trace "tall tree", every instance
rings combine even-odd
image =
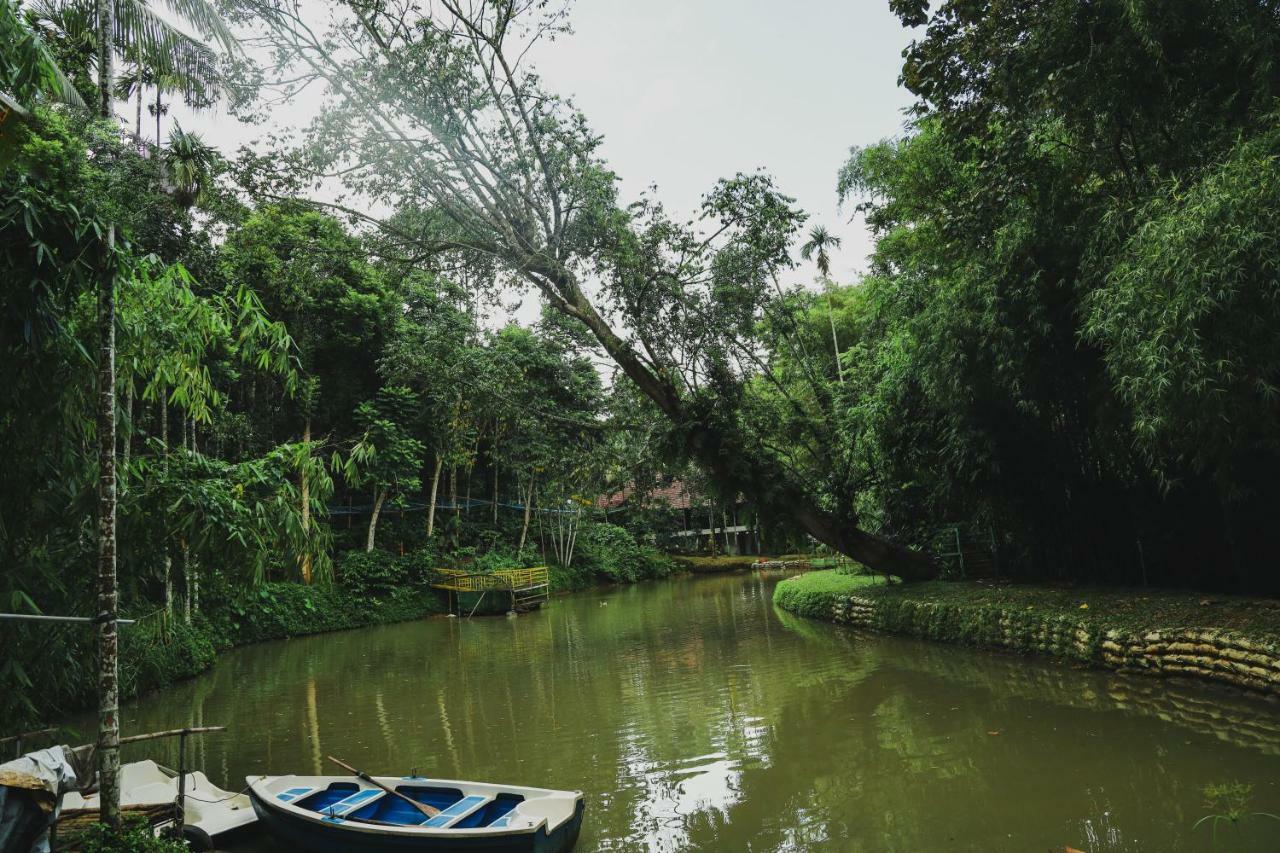
[[[98,462],[99,490],[98,523],[99,552],[98,573],[99,697],[97,749],[101,820],[109,826],[118,828],[120,821],[119,759],[119,726],[118,597],[116,555],[116,510],[117,488],[115,463],[116,445],[115,344],[115,221],[108,225],[101,254],[98,317],[100,340],[98,359]],[[114,0],[95,0],[98,53],[98,112],[104,121],[112,117],[112,82],[113,40],[116,24]]]
[[[364,429],[363,435],[349,453],[345,465],[346,478],[353,486],[370,485],[373,489],[373,501],[365,548],[366,552],[374,551],[378,521],[386,500],[403,491],[415,491],[420,485],[418,475],[422,462],[423,444],[410,434],[410,425],[415,419],[418,403],[410,389],[400,386],[390,386],[380,390],[375,400],[362,402],[357,408],[356,420]]]
[[[706,196],[702,233],[673,221],[652,201],[626,209],[617,200],[615,177],[598,156],[599,138],[573,106],[549,93],[521,61],[529,43],[565,28],[565,12],[559,5],[442,2],[425,11],[408,0],[371,7],[356,3],[336,7],[329,32],[311,26],[295,9],[259,4],[280,59],[292,62],[289,85],[326,84],[336,104],[312,127],[310,163],[346,174],[357,190],[401,210],[396,222],[380,222],[409,257],[482,255],[511,279],[536,289],[554,309],[585,325],[622,372],[645,392],[673,426],[673,443],[711,469],[728,489],[757,495],[763,505],[795,519],[815,537],[876,568],[914,578],[934,573],[929,559],[859,527],[851,507],[833,508],[740,432],[735,400],[742,377],[734,362],[752,358],[751,330],[776,276],[791,265],[787,248],[804,218],[762,174],[722,181]],[[616,330],[582,286],[589,274],[603,278],[605,304],[625,317],[625,333]],[[342,39],[350,50],[331,51],[329,37]],[[415,222],[405,213],[433,211]]]
[[[285,412],[287,424],[275,423],[275,409],[261,428],[276,440],[301,440],[304,447],[313,448],[315,433],[354,434],[363,428],[352,421],[359,403],[381,384],[376,363],[395,315],[385,277],[369,263],[363,248],[334,218],[293,205],[266,205],[255,212],[231,232],[219,252],[219,269],[227,279],[244,284],[259,295],[269,315],[283,322],[296,343],[305,380],[294,403]],[[303,500],[304,523],[310,526],[309,500]],[[310,580],[310,563],[304,562],[299,568],[305,580]],[[309,484],[302,482],[301,493],[308,494]]]
[[[841,244],[841,238],[831,234],[824,226],[815,226],[810,230],[808,241],[800,248],[801,258],[808,260],[816,258],[816,265],[823,282],[824,288],[827,292],[833,351],[839,382],[844,383],[843,368],[841,364],[840,349],[836,328],[834,305],[830,295],[830,259],[829,250],[839,248]]]
[[[101,339],[98,358],[99,526],[99,690],[98,765],[102,820],[113,827],[119,825],[119,774],[118,597],[116,570],[116,503],[117,499],[115,355],[116,227],[112,221],[105,234],[98,305],[98,320]],[[187,37],[139,0],[94,0],[92,30],[97,46],[98,112],[103,121],[113,118],[113,68],[116,48],[135,49],[156,67],[186,74],[192,81],[213,75],[214,54],[205,45]],[[235,40],[212,7],[202,0],[173,0],[172,9],[217,36],[225,48],[234,50]]]

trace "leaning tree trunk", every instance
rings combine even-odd
[[[310,529],[311,516],[309,479],[307,467],[305,465],[300,475],[301,525],[304,541],[307,540]],[[312,579],[312,557],[309,548],[302,556],[300,565],[303,583],[309,585]],[[310,457],[311,427],[311,419],[309,415],[304,423],[303,441],[309,461]]]
[[[427,536],[430,537],[434,534],[434,525],[439,483],[443,460],[441,456],[437,455],[434,469],[432,477],[432,482],[429,502],[427,522]]]
[[[813,496],[777,464],[710,419],[691,412],[671,379],[645,366],[630,343],[618,336],[594,307],[572,275],[543,258],[528,258],[535,284],[546,293],[557,310],[584,323],[620,369],[658,408],[670,422],[681,425],[685,438],[685,453],[714,475],[724,491],[747,494],[773,513],[790,516],[817,540],[881,573],[896,575],[908,581],[936,578],[937,567],[929,556],[857,527],[852,513],[843,518],[818,506]]]
[[[387,488],[375,490],[375,498],[368,530],[365,552],[373,552],[375,545],[376,529],[380,513],[386,496]]]

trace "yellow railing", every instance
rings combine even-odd
[[[437,580],[431,585],[435,588],[459,592],[512,591],[547,585],[549,581],[549,572],[545,566],[527,568],[495,571],[491,573],[478,573],[454,569],[436,569]]]

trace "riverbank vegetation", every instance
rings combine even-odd
[[[814,571],[780,582],[774,589],[774,604],[798,615],[947,642],[1045,655],[1094,666],[1209,680],[1280,696],[1280,601],[1239,596],[1208,596],[1201,593],[1093,587],[1051,588],[1045,586],[936,581],[917,584],[886,583],[883,577],[837,570]]]
[[[421,613],[431,567],[487,569],[549,564],[559,589],[664,576],[674,565],[653,546],[671,515],[639,505],[619,527],[595,499],[626,484],[638,495],[674,476],[705,477],[711,502],[742,503],[778,551],[819,541],[883,574],[914,582],[982,570],[1008,579],[1278,592],[1280,461],[1276,212],[1280,210],[1275,63],[1280,23],[1268,6],[1244,0],[1001,4],[890,2],[905,26],[918,27],[901,78],[916,99],[902,137],[854,148],[832,187],[877,236],[869,275],[857,283],[830,280],[838,242],[763,172],[728,175],[710,187],[693,222],[666,211],[653,194],[626,201],[587,118],[523,62],[569,27],[559,4],[327,4],[314,22],[282,4],[235,0],[196,14],[197,39],[147,43],[145,29],[74,20],[67,8],[0,3],[0,86],[21,105],[0,123],[0,448],[7,470],[0,498],[0,596],[11,611],[90,615],[117,607],[159,628],[175,659],[123,678],[127,690],[185,669],[232,643]],[[8,628],[0,676],[0,729],[41,721],[88,688],[91,637],[72,628]],[[163,117],[174,102],[197,110],[216,102],[246,120],[308,86],[325,90],[326,108],[295,136],[279,135],[251,151],[220,151]],[[856,581],[826,576],[791,589],[799,608]],[[274,63],[262,69],[233,40],[234,29],[251,27]],[[819,281],[799,281],[798,257],[816,262]]]

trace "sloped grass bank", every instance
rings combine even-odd
[[[407,589],[382,597],[335,587],[307,587],[291,583],[269,583],[249,595],[231,599],[200,614],[191,625],[184,624],[177,613],[168,627],[151,618],[121,632],[120,678],[122,697],[132,697],[202,673],[213,665],[219,653],[232,648],[270,640],[330,632],[415,619],[444,610],[437,597],[428,591]],[[89,707],[95,695],[90,691],[68,698],[68,707]]]
[[[1202,679],[1280,696],[1280,601],[1168,591],[1082,589],[1054,589],[1032,586],[990,586],[973,583],[935,582],[907,585],[886,583],[880,578],[818,570],[777,584],[773,600],[782,608],[797,614],[883,632],[902,634],[946,642],[1039,654],[1109,669]]]

